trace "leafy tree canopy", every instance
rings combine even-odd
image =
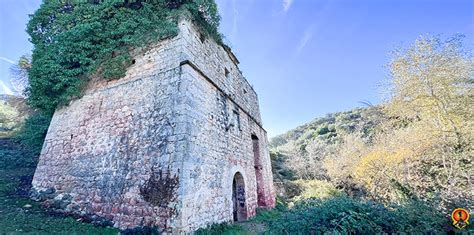
[[[52,113],[58,106],[67,104],[72,98],[80,96],[81,88],[93,74],[108,79],[116,79],[124,76],[127,68],[132,62],[131,50],[135,48],[141,48],[163,39],[177,35],[178,31],[177,23],[179,16],[185,15],[191,18],[218,42],[223,42],[218,30],[220,18],[214,0],[45,0],[37,11],[31,16],[27,29],[34,47],[31,69],[29,69],[29,86],[27,90],[30,104],[48,113]]]

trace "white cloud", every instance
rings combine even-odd
[[[311,39],[313,35],[313,27],[311,26],[308,28],[307,28],[296,49],[297,54],[299,54],[304,48]]]
[[[11,64],[15,64],[16,63],[12,60],[5,57],[0,57],[0,61],[1,60],[5,61]]]
[[[293,0],[283,0],[283,9],[286,13],[288,11],[293,2]]]
[[[6,85],[5,84],[4,82],[0,80],[0,86],[1,90],[0,93],[11,95],[14,95],[13,91]]]
[[[320,10],[314,13],[314,23],[308,26],[304,32],[296,48],[295,53],[297,55],[303,51],[303,50],[311,40],[316,41],[318,38],[318,33],[322,25],[324,25],[331,15],[333,11],[334,0],[329,0]]]

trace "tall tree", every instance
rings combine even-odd
[[[405,126],[400,130],[392,132],[393,136],[399,135],[398,148],[393,144],[396,154],[405,153],[401,163],[408,170],[403,172],[412,176],[412,180],[404,180],[420,195],[426,196],[428,192],[441,199],[441,206],[445,208],[465,200],[474,199],[474,191],[472,179],[474,148],[474,79],[474,60],[471,54],[463,46],[461,36],[457,36],[444,41],[437,37],[429,36],[421,36],[411,47],[395,51],[390,65],[391,75],[391,96],[385,107],[386,113],[397,123],[403,122]],[[385,139],[392,137],[388,134]]]

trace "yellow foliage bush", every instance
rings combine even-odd
[[[382,198],[385,198],[391,194],[390,185],[390,181],[394,179],[397,180],[401,179],[406,173],[406,168],[404,164],[413,156],[413,152],[408,149],[399,149],[399,150],[391,152],[384,150],[374,150],[365,156],[362,157],[355,165],[353,174],[356,181],[358,182],[374,195],[378,195]]]
[[[299,186],[302,191],[299,195],[294,198],[293,197],[293,201],[297,201],[305,199],[312,198],[324,199],[333,197],[341,195],[341,192],[335,188],[333,184],[327,181],[321,180],[303,180],[299,179],[301,180],[292,181],[295,183]]]

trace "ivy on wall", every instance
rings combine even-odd
[[[32,58],[32,66],[29,72],[29,86],[27,90],[30,105],[47,113],[53,113],[58,106],[66,105],[73,98],[80,97],[82,88],[92,75],[107,79],[115,79],[123,77],[127,69],[132,63],[131,50],[137,48],[142,48],[166,38],[175,36],[178,32],[178,18],[183,15],[190,17],[218,43],[222,43],[222,37],[218,30],[220,19],[216,5],[213,0],[75,0],[45,0],[37,11],[31,16],[27,29],[34,47]]]

